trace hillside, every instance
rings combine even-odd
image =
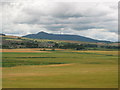
[[[36,34],[29,34],[25,36],[22,37],[24,37],[38,39],[43,39],[56,40],[64,40],[77,41],[90,42],[99,42],[110,43],[110,41],[102,41],[89,38],[77,35],[73,35],[63,34],[52,34],[44,32],[40,32]]]
[[[69,49],[81,49],[81,48],[85,50],[95,50],[110,49],[116,49],[120,48],[118,45],[118,43],[110,43],[96,42],[98,43],[90,42],[75,41],[63,40],[56,40],[40,39],[35,39],[23,37],[12,36],[4,35],[6,36],[1,36],[0,38],[2,38],[2,42],[0,42],[0,48],[1,48],[5,49],[4,48],[8,49],[11,48],[9,49],[16,48],[54,48]]]

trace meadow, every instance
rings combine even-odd
[[[3,88],[117,88],[118,86],[118,51],[89,51],[85,51],[69,50],[57,49],[54,51],[49,50],[43,51],[39,49],[5,49],[3,50],[2,51],[2,84]]]

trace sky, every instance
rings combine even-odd
[[[61,34],[59,33],[66,34],[79,35],[95,39],[102,40],[113,41],[117,41],[118,39],[118,1],[116,0],[106,0],[103,1],[97,0],[95,2],[87,0],[39,0],[13,0],[1,0],[0,5],[0,21],[2,21],[1,25],[0,23],[1,31],[0,33],[9,34],[7,35],[21,36],[29,34],[35,34],[41,31],[42,31],[55,34]]]

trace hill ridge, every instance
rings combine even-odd
[[[91,42],[101,42],[110,43],[110,41],[106,41],[98,40],[86,37],[78,35],[74,35],[64,34],[56,34],[48,33],[41,31],[43,32],[39,32],[36,34],[29,34],[21,37],[33,38],[34,39],[43,39],[56,40],[65,40],[78,41]]]

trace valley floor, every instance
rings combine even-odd
[[[15,50],[9,49],[4,49],[2,54],[3,58],[2,63],[3,63],[2,72],[3,79],[2,77],[2,84],[3,88],[117,88],[118,86],[118,51],[83,51],[67,50],[57,49],[54,51],[49,50],[43,51],[39,49],[13,49]]]

